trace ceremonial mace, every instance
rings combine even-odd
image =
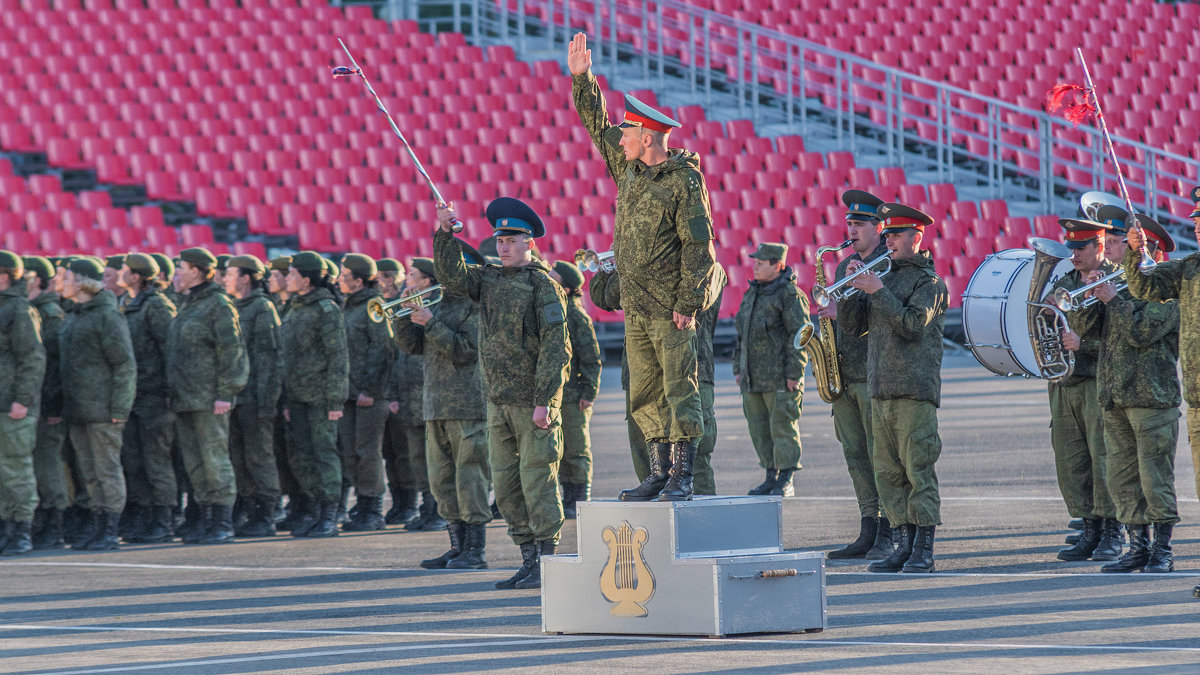
[[[413,149],[363,72],[341,38],[336,38],[350,61],[350,66],[339,66],[332,68],[332,74],[335,78],[359,76],[364,84],[367,91],[374,99],[379,109],[387,119],[392,129],[403,145],[408,155],[415,167],[427,184],[435,201],[439,205],[447,203],[444,199],[426,170],[416,155]],[[463,228],[462,222],[455,220],[452,225],[452,231],[456,233],[461,232]]]

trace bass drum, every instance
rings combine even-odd
[[[1031,331],[1028,322],[1027,302],[1034,269],[1035,252],[1027,249],[1009,249],[988,256],[972,276],[963,295],[963,322],[967,345],[981,365],[995,373],[1008,376],[1042,377],[1030,337]],[[1070,259],[1064,259],[1058,263],[1045,288],[1051,287],[1054,281],[1072,269]]]

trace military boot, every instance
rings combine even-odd
[[[210,531],[213,517],[213,505],[200,505],[198,516],[196,520],[197,525],[193,528],[188,530],[181,538],[184,544],[202,544]]]
[[[1102,521],[1099,541],[1091,556],[1092,561],[1102,561],[1117,560],[1120,556],[1122,551],[1123,533],[1120,523],[1112,518],[1106,518]]]
[[[314,499],[305,497],[297,507],[297,513],[293,520],[290,532],[292,537],[302,537],[307,536],[308,532],[313,529],[320,519],[321,515],[321,508],[319,503]]]
[[[198,543],[207,545],[233,543],[235,535],[233,523],[233,505],[212,505],[211,510],[211,518],[209,526],[204,536]]]
[[[515,582],[514,588],[522,590],[537,589],[541,589],[541,557],[544,555],[554,555],[556,551],[556,543],[552,541],[544,540],[538,542],[538,554],[534,561],[534,566],[526,576]]]
[[[1154,540],[1150,550],[1149,559],[1142,571],[1144,573],[1168,573],[1174,571],[1173,554],[1171,543],[1173,524],[1169,523],[1154,523]]]
[[[347,509],[349,497],[351,489],[350,486],[343,486],[341,490],[340,497],[337,503],[336,520],[336,525],[343,525],[350,522],[349,514]]]
[[[693,497],[693,470],[694,462],[698,449],[697,445],[691,442],[679,441],[672,445],[672,464],[669,479],[659,495],[659,501],[690,501]]]
[[[794,469],[780,469],[777,474],[776,483],[768,494],[786,497],[794,497],[793,475]]]
[[[562,506],[565,519],[576,519],[577,515],[576,506],[576,484],[567,482],[561,483],[562,501]]]
[[[539,563],[538,558],[539,550],[537,542],[527,542],[519,545],[523,562],[522,567],[518,569],[516,573],[509,578],[495,583],[496,589],[512,589],[516,588],[516,584],[527,577],[531,572],[538,568]]]
[[[450,549],[438,557],[424,560],[419,563],[422,568],[429,569],[445,569],[449,561],[459,555],[463,549],[464,533],[467,526],[463,521],[450,521],[447,526],[447,530],[450,542]]]
[[[934,546],[935,526],[917,526],[913,547],[913,551],[903,566],[901,571],[905,573],[930,573],[934,571],[935,565],[933,551]]]
[[[8,541],[11,536],[13,528],[13,522],[6,520],[0,520],[0,550],[2,550],[4,546],[6,546]]]
[[[464,524],[462,547],[461,552],[446,563],[446,569],[484,569],[488,567],[485,551],[486,527],[483,523],[477,524]]]
[[[900,572],[913,553],[915,536],[918,527],[914,524],[903,524],[896,527],[896,532],[898,540],[895,550],[887,558],[868,564],[868,571],[881,573],[890,572]]]
[[[88,512],[89,517],[86,520],[80,515],[76,517],[79,518],[80,524],[75,533],[75,538],[70,540],[70,545],[71,549],[85,550],[87,545],[96,537],[101,527],[104,513],[98,510]]]
[[[41,528],[33,540],[34,550],[58,549],[65,547],[64,530],[63,525],[64,511],[57,509],[46,509],[44,514]]]
[[[86,545],[86,550],[93,551],[115,550],[119,548],[119,527],[121,514],[98,511],[100,515],[97,536]]]
[[[749,491],[747,495],[768,495],[774,489],[778,475],[778,471],[774,469],[766,469],[766,477],[764,482]]]
[[[492,520],[502,520],[503,518],[497,503],[494,499],[490,504],[490,508],[492,515]]]
[[[828,553],[827,558],[832,559],[846,559],[861,558],[871,549],[875,542],[878,526],[877,519],[873,517],[862,517],[860,524],[860,533],[855,541],[843,548]]]
[[[1108,573],[1128,573],[1138,571],[1145,567],[1150,558],[1149,531],[1149,525],[1127,525],[1126,529],[1128,533],[1130,545],[1128,551],[1117,560],[1101,567],[1101,572]]]
[[[1101,519],[1085,519],[1079,542],[1072,547],[1060,550],[1057,555],[1058,560],[1071,561],[1080,561],[1089,559],[1100,541]]]
[[[352,531],[374,531],[386,529],[386,525],[382,510],[382,496],[375,497],[361,497],[358,501],[358,518],[342,528],[343,530]]]
[[[881,516],[878,521],[874,543],[870,550],[865,555],[866,560],[883,560],[892,554],[895,550],[894,535],[893,529],[890,524],[886,516]]]
[[[423,493],[423,501],[428,504],[429,511],[426,520],[422,525],[422,531],[442,531],[447,529],[447,522],[438,512],[438,507],[436,499],[431,492],[427,491]]]
[[[339,509],[339,502],[323,502],[319,508],[320,517],[316,524],[303,536],[315,538],[323,538],[337,536],[339,532],[337,520],[337,516]]]
[[[173,540],[172,526],[172,506],[151,506],[146,521],[146,526],[139,541],[143,543],[164,543]]]
[[[0,548],[0,555],[7,556],[21,555],[29,552],[33,550],[32,541],[32,521],[9,521],[10,528],[8,536],[2,548]]]
[[[273,512],[275,514],[274,523],[277,527],[287,517],[287,513],[285,510],[284,495],[280,495],[276,500]]]
[[[119,534],[121,539],[127,542],[131,542],[135,541],[142,528],[141,518],[142,508],[139,504],[127,503],[125,508],[121,514],[119,525]]]
[[[276,532],[275,518],[277,505],[277,500],[269,497],[257,497],[252,500],[250,513],[252,517],[241,530],[236,532],[238,536],[253,537],[266,537],[275,536]]]
[[[233,506],[232,515],[233,528],[236,534],[254,515],[254,506],[251,500],[241,495],[237,495]]]
[[[385,523],[389,525],[404,525],[418,517],[419,513],[417,507],[418,494],[415,490],[407,489],[394,489],[391,493],[393,504],[385,516]]]
[[[624,490],[619,494],[619,501],[649,501],[657,498],[668,481],[671,464],[671,443],[656,441],[647,443],[651,472],[636,488]]]
[[[297,524],[308,511],[308,504],[310,501],[306,496],[299,494],[290,498],[285,510],[285,517],[278,525],[278,530],[292,532]]]
[[[207,528],[207,521],[204,516],[204,508],[189,495],[187,504],[183,511],[184,519],[183,524],[176,529],[175,535],[185,540],[189,538],[194,539],[203,535]]]
[[[590,501],[590,483],[577,483],[576,486],[575,502],[576,506],[576,513],[578,510],[578,504],[581,502],[585,502]]]

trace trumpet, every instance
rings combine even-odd
[[[812,294],[814,301],[823,308],[833,302],[837,302],[855,294],[859,290],[849,284],[856,278],[868,272],[874,272],[881,278],[891,270],[890,252],[873,260],[851,274],[829,286],[817,285],[813,287]]]
[[[607,273],[611,273],[616,271],[616,265],[613,251],[600,252],[590,249],[585,250],[578,250],[575,254],[575,264],[585,271],[590,272],[603,271]]]
[[[378,297],[371,298],[367,304],[367,311],[369,319],[373,322],[378,323],[412,314],[415,308],[405,306],[417,302],[420,308],[428,307],[440,302],[443,296],[441,284],[435,284],[423,290],[405,294],[393,300],[385,302],[382,298]]]
[[[1114,282],[1119,279],[1124,279],[1125,273],[1123,268],[1115,271],[1073,291],[1062,288],[1055,290],[1053,299],[1056,306],[1063,312],[1077,311],[1095,304],[1099,299],[1094,296],[1081,299],[1085,294],[1102,284]],[[1116,283],[1116,290],[1120,291],[1128,287],[1128,282],[1124,283]]]

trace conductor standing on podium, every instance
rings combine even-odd
[[[704,306],[715,260],[709,199],[697,153],[668,147],[668,135],[681,124],[627,94],[624,122],[616,126],[609,124],[604,97],[590,68],[592,59],[582,32],[569,45],[568,64],[573,80],[573,99],[578,113],[619,189],[613,247],[625,317],[625,346],[629,365],[631,414],[647,441],[652,471],[638,487],[620,493],[624,501],[691,500],[693,489],[693,465],[703,431],[703,409],[698,387],[696,315]]]

